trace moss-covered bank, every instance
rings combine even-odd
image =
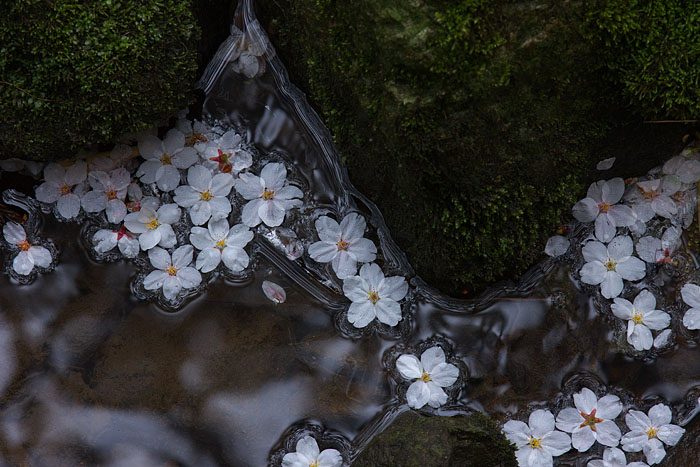
[[[303,89],[328,125],[355,184],[378,203],[396,239],[418,271],[430,283],[459,296],[499,279],[515,277],[538,259],[547,236],[570,217],[570,207],[596,175],[592,169],[598,160],[614,155],[634,166],[636,174],[676,148],[683,133],[677,128],[647,131],[621,82],[610,58],[627,46],[623,39],[608,43],[600,37],[618,21],[628,21],[621,11],[597,23],[595,13],[624,1],[573,2],[560,0],[517,2],[505,0],[353,0],[259,0],[259,13],[294,82]],[[636,150],[654,156],[644,162],[634,157]],[[615,151],[604,149],[613,141]]]

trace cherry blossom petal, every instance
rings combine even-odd
[[[632,255],[633,251],[633,241],[629,236],[625,235],[616,237],[611,241],[607,248],[610,257],[616,260],[621,260]]]
[[[596,219],[599,212],[598,202],[589,197],[587,197],[577,202],[572,209],[573,214],[575,218],[581,222],[590,222]]]
[[[108,201],[106,206],[105,213],[107,217],[108,222],[115,224],[119,223],[123,220],[127,213],[127,210],[124,202],[118,199],[113,199]]]
[[[548,256],[555,257],[560,256],[567,252],[570,246],[570,241],[565,237],[560,235],[556,235],[549,238],[546,243],[544,251]]]
[[[47,181],[36,188],[35,192],[37,200],[47,203],[53,203],[57,201],[61,195],[61,190],[60,185],[56,184],[57,183]]]
[[[584,264],[580,271],[581,281],[588,284],[595,285],[599,284],[605,280],[607,272],[606,268],[600,261],[595,261]]]
[[[359,276],[355,276],[347,278],[343,282],[343,292],[346,297],[352,301],[355,302],[363,301],[368,299],[368,293],[369,287],[366,281]]]
[[[308,251],[310,257],[314,260],[320,263],[324,263],[332,261],[335,258],[339,251],[336,245],[322,241],[317,242],[309,246]]]
[[[582,424],[584,420],[580,413],[580,411],[573,407],[569,407],[560,411],[556,419],[556,427],[561,430],[567,432],[571,433]]]
[[[173,224],[179,221],[181,215],[181,211],[177,204],[172,203],[166,204],[160,207],[157,212],[158,220],[163,223],[168,224]]]
[[[201,282],[201,275],[199,271],[192,267],[187,266],[182,268],[177,271],[177,276],[183,288],[193,288],[198,286]]]
[[[287,172],[286,167],[280,163],[268,163],[262,170],[260,176],[264,181],[267,188],[273,191],[277,191],[283,187],[286,180]]]
[[[691,308],[684,314],[683,321],[683,325],[687,328],[691,330],[695,330],[700,329],[700,308]]]
[[[303,198],[303,193],[298,187],[291,185],[287,185],[275,191],[275,199],[284,200],[288,200],[296,198]]]
[[[22,242],[26,239],[26,233],[23,227],[17,222],[12,221],[4,224],[3,229],[3,234],[6,241],[12,245]]]
[[[431,394],[430,390],[428,386],[425,382],[421,381],[414,381],[409,387],[406,394],[407,402],[409,406],[413,408],[418,409],[422,408],[430,400]]]
[[[571,440],[568,435],[559,431],[551,431],[543,436],[542,445],[547,448],[551,455],[557,456],[561,455],[570,450],[571,446]],[[553,416],[552,419],[552,430],[554,429],[553,422]],[[550,461],[551,466],[551,460]]]
[[[413,355],[404,354],[399,357],[396,361],[396,367],[399,372],[404,378],[409,379],[418,379],[422,377],[423,368],[418,358]]]
[[[618,262],[616,266],[616,271],[623,279],[633,281],[642,279],[646,274],[646,270],[645,263],[639,259],[631,256],[627,260]]]
[[[629,206],[621,205],[614,205],[608,210],[608,215],[616,226],[620,227],[633,225],[637,220],[636,216],[633,210]]]
[[[660,403],[655,405],[649,410],[648,415],[652,425],[658,426],[665,425],[670,423],[672,418],[672,414],[670,408],[665,405]]]
[[[259,208],[258,213],[260,218],[264,224],[270,227],[275,227],[281,225],[284,219],[285,215],[285,210],[277,205],[278,204],[270,200],[268,201],[263,201]]]
[[[700,286],[695,284],[687,283],[682,287],[681,292],[682,298],[685,303],[690,306],[696,308],[700,308]]]
[[[366,326],[376,317],[375,308],[368,300],[364,302],[352,302],[348,310],[348,321],[356,327],[358,328],[362,328]]]
[[[435,384],[441,387],[448,387],[453,385],[457,380],[459,376],[459,370],[456,366],[449,363],[444,363],[444,362],[437,365],[430,371],[429,371],[431,379]]]
[[[148,274],[144,279],[144,288],[147,290],[155,290],[161,288],[168,274],[164,271],[157,269]]]
[[[430,396],[427,404],[434,408],[438,408],[442,405],[446,403],[448,398],[447,395],[441,387],[433,382],[429,381],[426,384],[430,392]]]
[[[597,400],[597,417],[600,418],[611,420],[615,419],[621,412],[623,407],[621,402],[618,396],[609,394]]]
[[[398,302],[404,298],[408,291],[408,284],[403,276],[393,276],[391,277],[385,277],[379,285],[378,290],[380,297],[390,299]]]
[[[613,304],[611,305],[611,309],[614,315],[619,318],[625,320],[630,320],[634,313],[634,307],[632,303],[625,299],[619,298],[615,298]]]
[[[34,262],[32,256],[26,251],[20,251],[17,256],[13,260],[13,268],[18,274],[23,275],[28,275],[33,270],[34,266]]]
[[[81,205],[80,204],[80,199],[75,193],[70,193],[59,197],[57,204],[57,208],[59,212],[64,218],[69,219],[76,217],[79,214]]]
[[[190,186],[188,185],[180,185],[175,190],[173,200],[179,205],[186,208],[191,207],[201,199],[200,193]]]
[[[592,241],[585,244],[582,249],[582,253],[586,262],[598,261],[602,263],[607,261],[608,256],[608,252],[606,247],[601,243],[596,241]]]
[[[598,240],[606,243],[611,241],[615,237],[616,231],[616,226],[615,224],[607,213],[602,213],[596,218],[595,223],[595,235]]]
[[[625,418],[626,423],[630,430],[644,432],[647,428],[651,426],[651,421],[647,415],[643,412],[635,410],[630,410],[627,414]]]
[[[555,420],[553,415],[548,410],[538,409],[530,414],[528,423],[532,431],[533,435],[541,438],[553,431],[555,427]]]
[[[620,429],[614,421],[607,419],[602,422],[596,424],[597,436],[596,438],[598,442],[606,446],[613,447],[618,445],[622,435]]]
[[[149,260],[153,266],[157,269],[161,270],[165,270],[169,268],[171,264],[171,257],[169,253],[162,248],[154,247],[148,251]]]
[[[160,236],[160,240],[158,243],[158,245],[164,248],[172,248],[176,244],[177,240],[174,232],[172,228],[169,224],[163,224],[155,230]]]
[[[340,225],[333,219],[327,216],[320,216],[315,222],[315,227],[321,242],[325,242],[334,245],[341,239],[341,232]]]
[[[658,438],[669,446],[673,446],[677,444],[682,436],[685,432],[685,429],[675,425],[670,424],[666,424],[659,427],[657,434]]]
[[[606,202],[611,205],[618,203],[621,199],[624,193],[625,189],[625,184],[623,178],[617,177],[612,179],[605,182],[602,186],[601,191],[601,195],[602,201]]]
[[[196,261],[196,268],[200,270],[205,273],[209,272],[215,269],[221,261],[221,253],[218,249],[214,248],[204,248],[198,255]]]
[[[203,201],[197,201],[190,209],[190,217],[194,225],[203,225],[210,219],[211,215],[211,207],[209,202]]]
[[[243,207],[242,214],[242,223],[250,227],[254,227],[261,223],[261,219],[259,213],[260,210],[265,201],[259,198],[250,201]]]
[[[390,326],[396,326],[402,318],[400,305],[394,301],[389,299],[380,299],[375,305],[375,309],[376,315],[379,321]]]
[[[345,251],[340,250],[332,261],[332,268],[336,274],[339,279],[345,279],[351,277],[355,275],[357,271],[357,265],[355,260]]]
[[[432,374],[433,369],[438,365],[446,362],[446,359],[444,351],[441,346],[434,346],[424,351],[421,355],[421,364],[427,373]]]
[[[582,411],[586,413],[590,413],[597,408],[597,398],[595,394],[589,389],[584,387],[580,392],[574,394],[573,397],[574,403],[577,409]]]
[[[655,330],[659,330],[664,329],[670,325],[671,318],[669,314],[658,310],[653,310],[644,314],[643,321],[645,325],[651,329]]]
[[[245,173],[240,175],[238,179],[234,181],[234,186],[237,192],[246,200],[253,200],[262,196],[264,192],[264,188],[261,183],[261,179],[253,174]]]
[[[603,280],[601,284],[601,292],[604,297],[610,299],[617,297],[621,292],[623,288],[623,283],[622,279],[619,274],[613,271],[607,271]]]
[[[180,183],[180,174],[177,168],[171,165],[163,165],[158,170],[156,174],[156,180],[158,188],[164,192],[168,192],[174,190]]]
[[[584,452],[588,450],[595,442],[597,437],[596,433],[591,430],[590,427],[584,427],[579,429],[575,429],[571,436],[571,440],[572,446],[580,452]]]
[[[163,293],[166,299],[173,300],[178,295],[182,288],[182,285],[180,281],[176,276],[166,275],[166,276],[163,282]]]
[[[247,267],[249,263],[249,257],[247,253],[241,247],[231,246],[226,248],[225,248],[222,254],[222,259],[227,268],[234,272],[238,272],[241,271]]]
[[[376,259],[377,248],[371,240],[364,238],[361,238],[352,240],[347,250],[350,254],[354,256],[357,262],[365,263],[373,261]]]
[[[317,459],[319,463],[318,467],[340,467],[343,461],[342,457],[339,451],[335,449],[326,449],[320,453]]]
[[[173,251],[172,257],[172,262],[175,267],[179,269],[189,266],[191,264],[193,256],[193,249],[191,245],[184,245]]]
[[[45,247],[41,246],[31,246],[28,251],[29,255],[30,255],[35,266],[42,268],[47,268],[51,264],[52,258],[51,254]]]

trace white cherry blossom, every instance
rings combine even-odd
[[[36,188],[36,198],[40,201],[48,203],[52,203],[57,202],[57,208],[60,215],[67,219],[71,219],[75,217],[79,214],[81,205],[80,198],[83,193],[81,188],[75,189],[86,180],[87,174],[87,164],[83,161],[78,161],[66,169],[55,163],[48,164],[44,170],[44,176],[45,182]]]
[[[681,292],[682,298],[685,303],[691,307],[691,308],[686,311],[683,318],[683,323],[686,328],[693,330],[700,329],[700,288],[698,285],[687,283],[682,287]]]
[[[236,174],[252,165],[253,160],[251,154],[240,147],[242,137],[233,130],[229,130],[224,135],[207,145],[202,152],[203,159],[206,166],[218,172]]]
[[[162,288],[165,298],[169,300],[173,300],[183,288],[185,289],[197,287],[201,282],[201,274],[194,268],[190,266],[193,256],[193,249],[191,245],[183,245],[174,250],[172,256],[165,250],[158,247],[153,248],[148,252],[148,256],[151,263],[156,269],[147,275],[144,279],[144,288],[147,290],[156,290]]]
[[[671,218],[679,212],[676,204],[671,197],[680,189],[680,181],[678,177],[674,176],[667,176],[662,179],[658,179],[639,182],[633,188],[629,196],[630,201],[633,209],[640,221],[647,222],[657,215],[667,218]]]
[[[517,446],[516,456],[519,467],[551,467],[553,463],[553,456],[560,456],[571,449],[571,440],[568,434],[555,430],[555,418],[548,410],[538,409],[531,413],[529,417],[529,423],[513,420],[506,422],[503,429],[506,438]]]
[[[3,228],[3,235],[6,242],[11,246],[13,250],[20,250],[11,263],[14,271],[21,275],[29,275],[35,267],[46,268],[51,264],[52,258],[51,253],[45,247],[29,243],[24,228],[16,221],[6,222]]]
[[[362,328],[368,325],[375,317],[381,322],[390,326],[396,326],[401,319],[401,307],[398,302],[405,297],[408,290],[408,285],[403,277],[397,276],[385,277],[379,266],[374,263],[363,264],[358,275],[345,279],[343,283],[343,291],[346,297],[352,301],[348,311],[348,319],[356,328]]]
[[[296,452],[285,454],[282,460],[282,467],[341,467],[343,460],[341,454],[335,449],[326,449],[321,452],[316,441],[313,437],[307,435],[300,439],[296,445]]]
[[[623,279],[633,281],[642,279],[646,273],[644,262],[633,256],[633,242],[629,236],[618,236],[613,239],[607,247],[598,241],[590,241],[581,249],[586,262],[580,272],[582,282],[594,285],[600,284],[602,296],[609,299],[617,297],[623,289]]]
[[[671,423],[672,414],[668,406],[660,403],[649,409],[648,416],[643,412],[631,409],[626,416],[626,422],[631,431],[622,436],[622,448],[628,452],[636,452],[643,451],[649,465],[659,464],[666,454],[664,444],[671,446],[676,445],[686,430]]]
[[[606,448],[603,454],[603,459],[592,460],[587,463],[587,467],[650,467],[645,462],[632,462],[628,464],[624,453],[621,449],[614,448]]]
[[[185,135],[176,129],[170,129],[163,141],[152,135],[147,135],[140,139],[138,143],[139,152],[145,160],[139,168],[136,174],[142,182],[147,184],[156,183],[159,189],[166,192],[172,191],[179,185],[180,179],[179,169],[186,169],[195,163],[199,158],[195,149],[191,147],[185,147]]]
[[[556,428],[571,434],[572,446],[580,452],[587,451],[597,441],[601,444],[612,447],[617,446],[621,437],[621,432],[614,420],[622,410],[622,404],[616,395],[607,395],[598,400],[595,394],[589,389],[584,387],[580,392],[573,395],[575,408],[565,408],[558,415],[556,421]]]
[[[447,395],[442,388],[452,386],[456,381],[459,375],[459,369],[454,365],[446,362],[443,349],[439,346],[435,346],[424,351],[419,361],[414,355],[404,354],[399,357],[396,362],[396,367],[402,377],[413,381],[409,387],[406,395],[408,406],[420,410],[426,403],[435,409],[447,402]]]
[[[93,241],[95,245],[95,250],[100,253],[105,253],[118,246],[119,250],[125,258],[133,258],[137,256],[139,252],[139,241],[127,231],[126,227],[122,225],[119,230],[103,229],[97,231],[93,237]]]
[[[652,335],[651,330],[662,330],[669,326],[671,319],[669,314],[655,309],[656,305],[656,299],[651,292],[646,289],[639,293],[632,304],[627,299],[615,298],[614,302],[611,306],[613,314],[619,318],[628,321],[627,332],[627,340],[638,351],[650,349],[654,342]]]
[[[177,205],[172,203],[163,205],[156,211],[149,207],[144,206],[137,212],[128,214],[125,218],[124,223],[131,232],[139,234],[139,243],[142,250],[146,251],[158,245],[164,248],[170,248],[174,246],[176,242],[176,238],[173,230],[171,224],[175,223],[180,219],[181,211]]]
[[[614,178],[608,181],[601,180],[590,185],[586,197],[575,204],[573,208],[573,214],[576,219],[582,222],[590,222],[595,221],[595,234],[600,242],[609,242],[615,236],[617,227],[631,226],[637,221],[631,208],[617,203],[621,200],[625,190],[625,185],[622,178]]]
[[[641,238],[637,241],[636,248],[637,253],[640,258],[649,263],[672,264],[672,255],[681,243],[681,231],[677,228],[673,226],[666,229],[660,239],[652,236],[646,236]]]
[[[253,233],[243,224],[236,225],[230,228],[226,219],[210,220],[207,228],[195,227],[191,228],[190,241],[197,249],[201,250],[197,257],[196,267],[203,272],[209,272],[215,269],[221,261],[233,272],[240,272],[249,265],[249,257],[243,248],[253,239]]]
[[[188,185],[179,186],[175,190],[174,201],[179,205],[189,209],[190,217],[194,225],[203,225],[211,218],[215,220],[227,217],[231,210],[231,204],[227,197],[233,186],[234,181],[232,175],[225,173],[220,173],[213,176],[208,169],[200,165],[194,165],[188,169]]]
[[[192,146],[199,151],[209,141],[212,136],[210,127],[206,124],[197,120],[191,121],[186,118],[179,118],[176,123],[175,128],[181,132],[185,138],[185,146]]]
[[[689,184],[697,183],[700,179],[700,162],[699,160],[682,155],[678,155],[670,159],[663,165],[662,172],[665,175],[674,175],[678,177],[682,183]]]
[[[83,209],[87,212],[97,213],[105,210],[108,222],[113,223],[118,223],[122,221],[128,212],[124,201],[127,194],[127,189],[131,181],[129,172],[123,168],[117,168],[109,173],[98,171],[93,171],[89,173],[88,180],[93,190],[84,194],[81,201]]]
[[[237,191],[244,199],[248,200],[242,211],[242,222],[250,227],[254,227],[262,222],[269,227],[275,227],[281,225],[285,217],[286,211],[292,208],[301,206],[302,201],[294,198],[300,198],[304,195],[299,188],[288,184],[286,179],[287,171],[284,165],[280,163],[268,163],[262,170],[259,177],[250,173],[242,173],[235,182],[235,187]]]
[[[340,279],[344,279],[354,276],[357,271],[357,263],[367,263],[375,260],[377,249],[371,240],[363,238],[366,226],[365,218],[356,213],[351,213],[344,217],[340,224],[329,217],[323,215],[317,219],[315,224],[320,240],[310,245],[308,251],[311,258],[318,262],[324,263],[331,262],[333,270]]]

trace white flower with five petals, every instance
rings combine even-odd
[[[357,263],[367,263],[375,260],[377,249],[371,240],[363,238],[366,226],[365,218],[356,213],[351,213],[344,217],[340,224],[325,215],[318,218],[315,223],[320,240],[309,247],[308,251],[311,258],[318,262],[324,263],[331,262],[333,270],[340,279],[344,279],[354,276],[357,271]]]
[[[553,456],[560,456],[571,449],[571,440],[568,434],[555,430],[555,418],[548,410],[538,409],[530,415],[528,425],[521,421],[511,420],[505,423],[503,431],[507,439],[517,446],[516,456],[519,467],[551,467],[553,463]]]
[[[250,173],[242,173],[235,182],[235,188],[244,199],[248,200],[242,211],[242,222],[249,227],[254,227],[262,222],[269,227],[275,227],[281,225],[285,217],[286,211],[294,207],[301,206],[302,201],[294,198],[300,198],[304,195],[299,188],[288,184],[286,179],[287,171],[284,165],[280,163],[268,163],[262,170],[259,177]]]
[[[113,223],[118,223],[122,221],[128,212],[124,201],[127,194],[127,188],[131,182],[129,172],[123,168],[117,168],[109,173],[98,171],[89,172],[88,181],[93,189],[83,196],[81,201],[83,209],[87,212],[97,213],[105,210],[108,222]]]
[[[396,362],[396,367],[402,377],[415,381],[409,387],[406,395],[408,406],[420,410],[426,403],[435,409],[447,402],[447,395],[442,388],[452,386],[456,381],[459,375],[459,370],[456,366],[446,362],[444,351],[439,345],[422,352],[420,360],[413,355],[405,354],[400,356]]]
[[[576,219],[582,222],[588,222],[595,221],[595,234],[600,242],[609,242],[615,236],[617,227],[631,226],[637,221],[632,209],[626,205],[617,204],[621,199],[625,191],[625,185],[622,178],[615,178],[608,181],[599,181],[592,184],[589,188],[586,197],[575,204],[573,208],[573,214]]]
[[[700,329],[700,288],[698,285],[687,283],[682,287],[681,292],[682,298],[685,303],[691,307],[691,308],[686,311],[683,318],[683,323],[686,328],[693,330]]]
[[[229,130],[222,136],[209,144],[201,151],[205,166],[219,172],[236,174],[252,165],[253,160],[251,154],[240,147],[242,137],[233,130]]]
[[[663,175],[676,175],[682,183],[689,184],[697,183],[700,179],[700,161],[682,154],[669,159],[663,166],[662,171]]]
[[[646,236],[639,239],[636,245],[636,250],[639,257],[648,263],[672,264],[672,255],[681,243],[681,233],[678,228],[672,226],[666,229],[660,239],[652,236]]]
[[[623,289],[623,279],[633,281],[642,279],[646,273],[644,262],[633,256],[633,242],[629,236],[618,236],[613,239],[607,247],[598,241],[590,241],[581,249],[586,263],[581,269],[581,281],[588,284],[601,285],[601,292],[604,297],[609,299],[617,297]]]
[[[645,462],[632,462],[628,464],[624,452],[617,448],[608,448],[604,451],[602,460],[598,459],[589,461],[586,467],[650,467]]]
[[[163,205],[156,211],[149,207],[144,206],[137,212],[128,214],[125,218],[124,223],[131,232],[139,234],[139,243],[142,250],[146,251],[158,245],[164,248],[170,248],[174,246],[176,242],[176,237],[171,225],[179,220],[181,215],[181,210],[177,205],[172,203]]]
[[[79,213],[81,204],[80,199],[83,191],[75,188],[87,179],[87,164],[83,161],[78,161],[66,169],[55,163],[48,164],[44,170],[44,176],[45,182],[36,188],[36,197],[39,201],[49,203],[57,202],[57,209],[61,216],[67,219],[75,218]]]
[[[640,221],[647,222],[657,215],[667,218],[671,218],[678,213],[678,208],[671,196],[678,192],[681,186],[680,179],[676,176],[671,175],[659,179],[637,182],[636,186],[630,194],[628,198],[632,204],[632,208]]]
[[[186,169],[195,163],[199,158],[195,149],[191,147],[185,147],[185,135],[176,129],[170,129],[163,141],[152,135],[147,135],[141,138],[138,143],[139,152],[145,160],[140,166],[136,174],[142,182],[147,184],[156,183],[159,189],[166,192],[174,190],[180,184],[180,174],[178,169]]]
[[[665,456],[664,443],[670,446],[676,445],[686,430],[671,423],[672,414],[669,408],[663,404],[657,404],[649,410],[648,415],[643,412],[631,409],[626,416],[625,420],[631,431],[625,434],[622,438],[623,451],[632,452],[643,451],[649,465],[658,464]]]
[[[188,173],[188,185],[179,186],[175,190],[174,202],[183,207],[189,208],[190,217],[194,225],[203,225],[211,218],[215,220],[227,217],[231,210],[231,204],[227,197],[231,190],[234,182],[232,175],[224,173],[217,174],[213,176],[208,169],[200,165],[196,165],[189,168]]]
[[[650,349],[654,342],[652,335],[651,330],[662,330],[669,326],[671,319],[668,313],[655,309],[656,305],[656,299],[650,291],[645,289],[639,293],[632,304],[627,299],[615,298],[614,302],[611,306],[613,314],[619,318],[628,321],[627,332],[627,340],[638,351]]]
[[[300,439],[296,445],[296,452],[285,454],[282,460],[282,467],[340,467],[343,461],[341,454],[335,449],[326,449],[321,452],[316,441],[313,437],[307,435]]]
[[[172,256],[164,249],[157,247],[149,250],[148,254],[150,262],[156,269],[147,275],[144,279],[144,288],[147,290],[156,290],[162,288],[165,298],[169,300],[173,300],[183,288],[185,289],[197,287],[201,282],[201,274],[194,268],[190,266],[193,256],[193,249],[191,245],[184,245],[174,250]]]
[[[226,219],[209,220],[207,229],[200,227],[192,227],[190,237],[190,241],[197,249],[201,250],[197,257],[196,267],[203,272],[209,272],[215,269],[221,261],[233,272],[240,272],[249,265],[249,257],[243,248],[253,239],[253,233],[245,225],[239,224],[230,228]]]
[[[401,307],[398,302],[405,297],[408,290],[408,285],[403,277],[397,276],[385,277],[379,266],[374,263],[363,264],[358,275],[345,279],[343,283],[343,291],[346,297],[352,301],[348,311],[348,319],[356,328],[362,328],[368,325],[375,317],[381,322],[390,326],[395,326],[402,319],[401,312]]]
[[[581,392],[577,393],[573,396],[575,408],[565,408],[558,415],[556,421],[556,427],[561,430],[572,434],[572,446],[580,452],[586,451],[597,441],[604,445],[612,447],[617,446],[621,437],[621,431],[613,420],[622,412],[622,404],[616,395],[607,395],[598,400],[594,393],[589,388],[582,388]]]
[[[32,244],[28,242],[25,230],[21,225],[13,221],[5,223],[3,227],[3,234],[6,241],[14,249],[20,250],[13,260],[12,265],[14,271],[21,275],[29,275],[35,267],[47,268],[51,264],[52,258],[51,253],[45,247]]]

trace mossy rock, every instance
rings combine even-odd
[[[420,275],[429,283],[457,296],[468,296],[499,279],[514,279],[541,258],[546,238],[571,218],[571,208],[590,182],[607,175],[594,172],[595,163],[613,155],[640,174],[679,147],[684,130],[670,125],[661,129],[643,125],[638,114],[628,107],[623,88],[613,80],[592,37],[588,3],[553,0],[518,2],[506,0],[356,0],[350,3],[337,0],[259,0],[259,14],[295,84],[301,87],[328,126],[355,185],[378,204],[394,237]],[[635,153],[636,149],[651,157],[642,160]]]
[[[138,130],[154,124],[189,104],[193,100],[192,86],[197,76],[197,55],[200,33],[190,0],[163,0],[156,2],[134,2],[119,0],[83,0],[67,2],[48,2],[40,0],[17,0],[7,5],[0,20],[0,112],[3,116],[0,126],[0,154],[3,158],[56,159],[68,156],[88,145],[111,142],[123,133]]]
[[[487,417],[481,414],[449,417],[426,417],[411,411],[402,414],[382,433],[374,438],[353,464],[354,467],[448,467],[455,466],[504,467],[517,466],[514,448],[503,435],[497,425]]]

